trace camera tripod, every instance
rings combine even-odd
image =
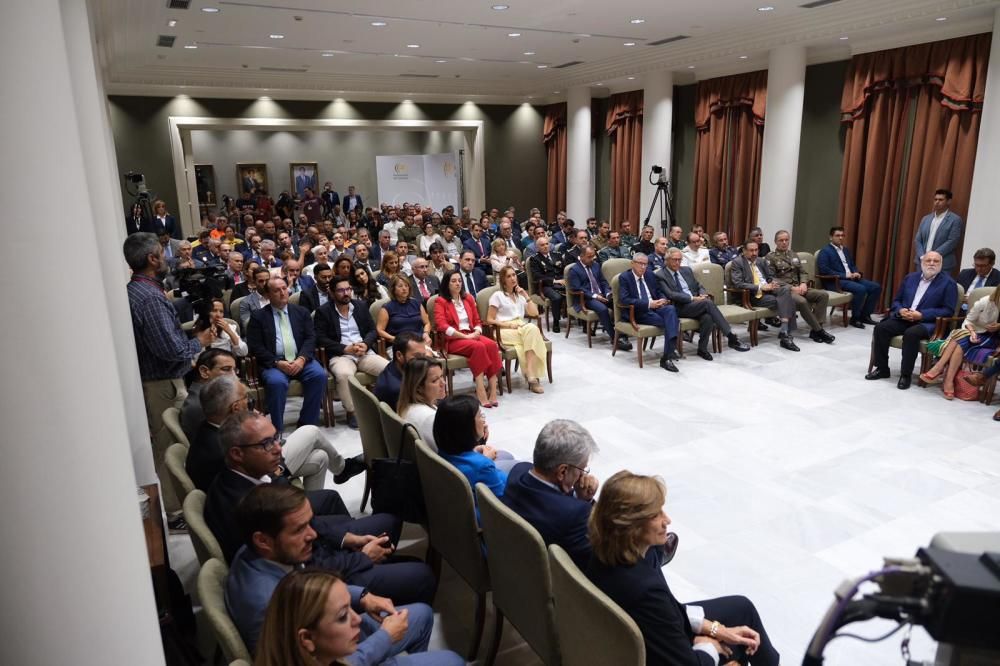
[[[670,197],[669,184],[666,180],[661,180],[656,183],[657,189],[652,200],[645,218],[643,222],[643,226],[648,225],[654,210],[659,202],[661,236],[667,236],[669,231],[669,227],[675,225],[675,220]]]

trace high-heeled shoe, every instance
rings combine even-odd
[[[955,396],[954,385],[950,390],[947,388],[943,388],[943,395],[946,400],[953,400]]]
[[[919,377],[921,381],[928,385],[932,385],[937,384],[943,382],[943,378],[941,374],[933,375],[930,372],[920,373]]]

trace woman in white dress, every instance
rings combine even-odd
[[[511,266],[505,266],[500,270],[497,280],[498,290],[490,297],[486,323],[499,329],[504,346],[515,349],[519,363],[528,383],[529,390],[536,394],[544,393],[540,379],[544,369],[547,353],[545,341],[539,326],[524,320],[525,316],[538,317],[537,305],[529,300],[527,292],[518,284],[516,271]]]
[[[429,222],[424,224],[422,235],[418,237],[419,251],[420,256],[427,257],[430,252],[430,246],[434,243],[442,243],[443,241],[440,235],[436,233],[433,223]]]

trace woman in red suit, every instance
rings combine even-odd
[[[465,289],[459,271],[450,271],[444,275],[434,310],[436,329],[445,335],[447,353],[466,357],[474,378],[477,396],[482,407],[495,407],[499,405],[497,398],[497,377],[501,371],[502,365],[498,347],[495,341],[482,334],[482,326],[475,300]]]

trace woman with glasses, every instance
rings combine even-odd
[[[416,428],[419,435],[432,449],[437,450],[433,427],[438,403],[446,394],[446,387],[444,371],[440,363],[432,359],[419,357],[409,360],[404,367],[397,408],[398,415]]]

